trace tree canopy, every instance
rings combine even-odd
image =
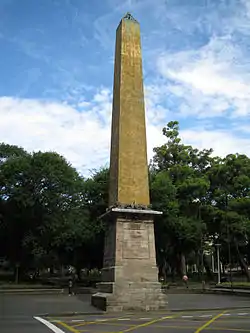
[[[186,272],[187,264],[196,264],[200,273],[202,265],[206,267],[207,275],[212,273],[205,255],[206,250],[213,251],[216,242],[221,244],[221,259],[224,265],[240,265],[246,277],[250,280],[250,274],[248,268],[250,261],[250,247],[249,243],[250,227],[250,160],[248,156],[235,153],[224,157],[215,156],[212,149],[200,150],[182,142],[179,133],[179,122],[171,121],[162,129],[166,141],[162,146],[154,148],[154,157],[149,167],[150,191],[152,208],[164,212],[155,222],[155,230],[157,261],[161,274],[168,272],[182,274]],[[18,264],[23,270],[33,267],[43,267],[72,264],[79,269],[83,267],[102,267],[103,244],[105,225],[98,217],[105,212],[108,205],[108,187],[109,171],[106,167],[94,171],[90,177],[84,178],[61,156],[55,152],[37,152],[29,153],[20,147],[1,143],[0,148],[0,256],[5,257],[14,266]]]

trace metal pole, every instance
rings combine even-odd
[[[230,282],[231,290],[233,286],[232,283],[232,271],[231,266],[232,262],[231,257],[231,251],[230,236],[228,220],[228,215],[227,217],[228,209],[228,198],[226,194],[226,218],[227,234],[228,251],[229,268],[230,276]]]
[[[201,280],[203,281],[204,265],[203,250],[203,235],[201,231]],[[199,201],[199,208],[198,206],[199,211],[198,212],[199,216],[197,217],[199,217],[199,221],[200,227],[201,229],[201,204]]]
[[[214,274],[215,270],[214,259],[214,255],[212,252],[211,256],[212,264],[212,271]]]
[[[220,271],[220,253],[219,246],[221,245],[217,244],[216,243],[217,249],[217,262],[218,276],[218,284],[222,283],[221,282]]]

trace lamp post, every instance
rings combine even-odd
[[[218,277],[218,284],[222,283],[221,282],[220,266],[220,248],[221,244],[217,243],[215,244],[217,251],[217,261]]]
[[[226,221],[227,235],[228,253],[229,268],[230,276],[230,283],[231,289],[233,288],[232,279],[232,271],[231,266],[232,262],[231,257],[231,252],[230,235],[228,219],[228,196],[226,193],[225,204],[225,215]]]
[[[201,205],[202,203],[200,199],[198,198],[192,200],[192,203],[194,203],[198,205],[197,217],[200,225],[201,231],[200,248],[200,255],[201,273],[201,277],[202,285],[206,284],[205,283],[203,275],[204,271],[204,261],[203,254],[204,256],[203,246],[204,244],[203,240],[203,236],[201,222]]]

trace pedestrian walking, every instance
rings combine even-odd
[[[188,276],[187,275],[183,275],[183,281],[186,287],[187,289],[188,287]]]
[[[68,295],[71,296],[72,296],[73,282],[72,278],[69,278],[68,285]]]

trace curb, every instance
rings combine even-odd
[[[233,295],[237,296],[250,297],[250,291],[248,292],[249,291],[244,291],[232,289],[218,290],[215,289],[211,290],[205,290],[204,293],[211,294],[228,295]]]
[[[102,312],[95,311],[91,312],[72,312],[54,313],[50,313],[38,314],[38,316],[43,317],[67,317],[78,316],[83,315],[81,316],[96,315],[102,315],[106,314],[106,312]]]
[[[0,294],[60,294],[64,293],[64,289],[0,289]]]
[[[56,317],[65,317],[82,316],[86,316],[97,315],[102,316],[109,313],[103,311],[103,312],[94,311],[92,312],[74,312],[54,313],[48,313],[38,314],[38,316],[43,317],[55,318]],[[168,313],[187,312],[198,312],[207,311],[230,310],[239,309],[239,308],[238,306],[233,306],[229,307],[211,308],[194,308],[186,309],[188,308],[176,309],[172,309],[166,308],[166,311],[168,311]],[[250,309],[250,306],[241,306],[240,309]],[[156,311],[154,312],[150,311],[150,313],[159,313]],[[129,315],[132,313],[123,312]],[[143,314],[147,313],[146,310]],[[159,312],[162,313],[162,312],[163,311]],[[142,314],[141,311],[140,314]]]
[[[228,307],[212,308],[200,308],[184,309],[173,309],[169,311],[172,312],[194,312],[211,311],[216,311],[220,310],[222,311],[227,310],[242,309],[250,309],[250,306],[230,306],[232,307]]]
[[[223,290],[223,289],[218,290],[214,289],[204,289],[206,290],[198,289],[191,289],[187,290],[185,289],[181,290],[181,289],[176,290],[172,289],[172,291],[165,291],[163,292],[167,295],[180,294],[210,294],[229,295],[234,295],[239,296],[250,297],[250,291],[246,291],[231,289],[227,289]]]

